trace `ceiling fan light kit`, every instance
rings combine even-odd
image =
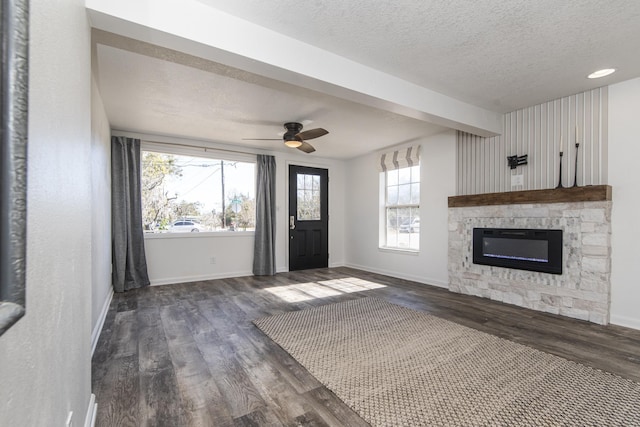
[[[304,140],[313,139],[328,134],[329,132],[321,128],[316,128],[302,132],[303,126],[301,123],[295,122],[288,122],[284,124],[285,132],[282,139],[286,146],[292,148],[297,148],[306,153],[311,153],[315,151],[315,148]],[[276,139],[252,139],[244,138],[244,140],[278,140]]]
[[[301,146],[302,144],[302,142],[298,140],[293,139],[291,140],[287,140],[283,143],[288,147],[293,148],[297,148]]]

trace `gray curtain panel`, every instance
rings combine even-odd
[[[256,221],[253,270],[253,275],[273,275],[276,273],[275,260],[275,229],[276,213],[275,205],[276,201],[275,196],[275,181],[276,165],[274,156],[262,155],[257,155],[257,180],[256,203]]]
[[[141,199],[140,140],[126,137],[112,137],[112,264],[112,283],[115,292],[122,292],[150,285],[148,276],[144,245]]]

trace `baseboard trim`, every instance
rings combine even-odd
[[[89,401],[89,405],[87,409],[87,413],[85,418],[84,427],[94,427],[96,422],[97,412],[97,404],[95,401],[95,394],[92,393]]]
[[[229,278],[248,276],[252,276],[254,274],[250,271],[240,271],[236,272],[230,272],[214,274],[191,276],[184,276],[160,279],[151,279],[151,286],[154,286],[172,284],[183,283],[199,281],[220,279]]]
[[[632,318],[627,316],[611,315],[610,318],[610,323],[613,324],[638,330],[640,330],[640,319],[636,318]]]
[[[92,332],[91,341],[91,355],[93,356],[95,350],[103,327],[114,293],[112,287],[110,287],[110,291],[108,296],[105,300],[100,315],[96,324]]]
[[[404,274],[400,272],[383,269],[369,267],[351,263],[347,263],[343,266],[378,274],[394,277],[401,279],[408,280],[424,284],[438,287],[448,289],[448,282],[444,282],[437,279],[427,278],[419,276]]]
[[[448,283],[440,280],[418,276],[404,274],[400,272],[390,270],[374,268],[351,263],[332,263],[329,268],[348,267],[365,271],[389,276],[443,288],[448,288]],[[230,272],[217,274],[194,276],[185,276],[161,279],[151,279],[151,286],[158,286],[171,284],[184,283],[199,281],[249,276],[254,274],[250,271],[241,271],[239,272]],[[277,273],[288,272],[289,269],[280,267],[276,271]]]

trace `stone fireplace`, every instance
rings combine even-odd
[[[608,324],[609,318],[611,252],[610,240],[611,228],[611,186],[591,186],[552,190],[538,190],[449,197],[449,252],[448,256],[449,286],[450,291],[488,298],[536,310],[543,311],[589,321],[600,324]],[[562,230],[561,274],[526,270],[474,263],[473,254],[473,228],[516,230]]]

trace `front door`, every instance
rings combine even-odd
[[[289,165],[289,271],[328,267],[328,170],[301,166]]]

